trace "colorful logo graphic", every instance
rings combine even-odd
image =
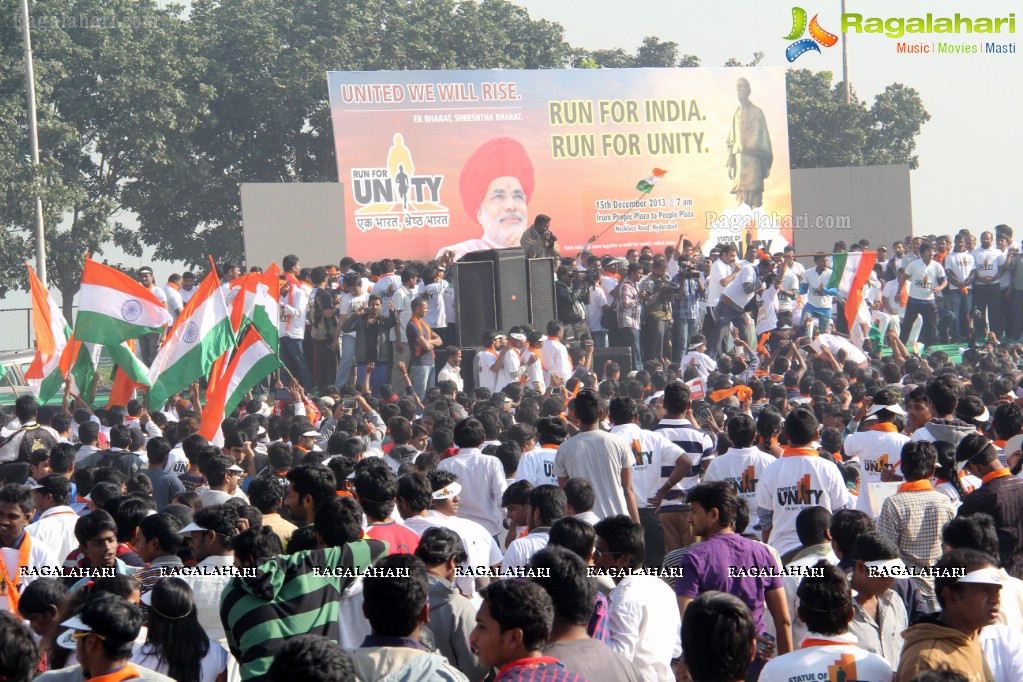
[[[387,154],[385,168],[353,168],[351,172],[352,190],[355,203],[361,207],[355,211],[357,228],[364,232],[371,229],[383,229],[400,230],[416,228],[445,227],[449,225],[449,211],[441,201],[441,189],[445,176],[438,174],[417,174],[411,151],[405,146],[402,134],[395,134]]]
[[[838,42],[838,36],[829,32],[821,27],[818,22],[818,15],[814,15],[807,27],[807,12],[799,7],[792,7],[792,14],[793,23],[791,32],[783,39],[795,41],[786,50],[786,58],[791,63],[808,51],[822,52],[819,46],[832,47]],[[811,38],[801,38],[808,29]]]

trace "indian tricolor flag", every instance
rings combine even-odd
[[[32,268],[27,264],[33,306],[32,319],[36,342],[36,353],[26,373],[26,380],[30,388],[40,402],[46,402],[58,391],[63,383],[65,374],[61,371],[60,364],[61,356],[71,335],[71,329],[59,308]]]
[[[200,434],[212,442],[216,442],[222,421],[229,414],[241,403],[247,392],[283,365],[274,351],[260,336],[255,328],[251,327],[239,346],[214,389],[207,394],[207,399],[202,415]]]
[[[845,252],[833,254],[833,271],[827,287],[837,289],[846,297],[845,314],[850,332],[850,338],[854,344],[861,345],[865,337],[863,323],[868,329],[870,324],[870,315],[863,297],[863,289],[869,278],[876,261],[876,251],[861,251],[859,252]]]
[[[152,386],[149,392],[149,405],[157,410],[175,393],[185,388],[201,377],[206,377],[217,359],[235,343],[228,307],[215,270],[211,270],[172,326],[149,371],[149,380]]]
[[[249,315],[249,305],[251,301],[251,318],[253,326],[257,329],[264,340],[276,352],[279,348],[279,324],[280,276],[281,272],[277,264],[273,263],[261,277],[258,281],[253,280],[248,283],[253,287],[252,294],[246,293],[246,314]]]
[[[173,318],[159,299],[137,281],[113,268],[99,263],[87,257],[82,278],[78,312],[74,331],[76,340],[114,347],[118,346],[127,339],[139,338],[151,332],[158,332],[173,322]]]
[[[667,171],[658,168],[654,168],[651,175],[642,180],[636,185],[636,189],[644,194],[648,194],[659,181],[666,173]]]

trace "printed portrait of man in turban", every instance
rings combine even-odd
[[[475,251],[506,248],[519,246],[522,235],[528,226],[528,204],[534,188],[534,169],[524,147],[512,138],[503,137],[490,140],[481,145],[465,162],[458,182],[464,209],[469,218],[483,229],[481,237],[444,247],[438,253],[438,258],[448,251],[453,251],[456,259]]]

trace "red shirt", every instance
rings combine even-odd
[[[413,554],[418,546],[420,538],[414,531],[396,522],[391,522],[370,525],[365,532],[367,537],[388,543],[388,555],[399,554]]]

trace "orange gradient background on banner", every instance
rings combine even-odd
[[[464,209],[458,181],[466,160],[483,144],[495,138],[511,137],[524,147],[533,167],[535,187],[528,203],[527,227],[540,212],[550,216],[563,254],[579,251],[590,236],[606,231],[594,247],[599,253],[622,253],[648,244],[656,250],[675,243],[681,231],[693,242],[711,240],[710,224],[737,205],[727,170],[729,132],[738,103],[735,81],[743,77],[751,83],[750,101],[764,112],[774,158],[760,211],[777,219],[784,239],[791,244],[791,202],[784,69],[772,67],[741,68],[627,69],[512,71],[329,72],[328,81],[340,182],[344,185],[345,214],[337,229],[346,231],[347,252],[360,260],[393,257],[431,259],[446,246],[482,237],[482,226]],[[648,196],[642,196],[635,186],[656,168],[668,171]],[[399,198],[397,179],[399,161],[406,177],[408,207]],[[626,204],[639,198],[646,202],[631,210]]]

